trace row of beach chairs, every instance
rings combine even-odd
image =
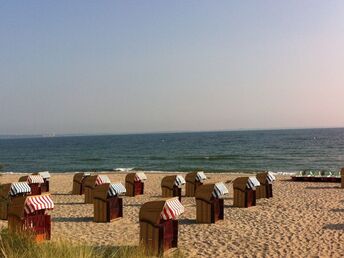
[[[202,172],[191,172],[184,177],[179,175],[165,176],[161,182],[162,195],[165,199],[144,203],[141,207],[139,215],[140,229],[140,242],[150,254],[160,255],[170,248],[177,247],[178,239],[178,216],[184,212],[184,207],[181,202],[182,198],[181,192],[183,185],[186,185],[185,197],[195,197],[196,203],[196,223],[214,223],[224,219],[224,199],[228,192],[226,185],[222,182],[206,184],[207,176]],[[36,174],[21,177],[18,182],[1,185],[0,208],[1,219],[8,219],[8,226],[10,231],[27,231],[34,234],[37,241],[51,239],[51,218],[46,211],[54,209],[54,204],[48,192],[50,176],[48,172],[41,172]],[[144,194],[144,183],[147,178],[144,173],[128,173],[125,180],[125,186],[120,183],[112,183],[106,175],[96,175],[88,173],[76,173],[73,178],[73,185],[72,194],[79,195],[84,194],[86,203],[92,203],[94,207],[94,222],[110,222],[123,216],[123,206],[122,195],[133,196]],[[272,182],[276,179],[269,173],[260,173],[255,177],[240,177],[232,181],[234,192],[234,199],[233,206],[238,207],[249,207],[256,205],[256,198],[272,198]]]
[[[206,176],[203,172],[194,172],[186,175],[185,179],[180,175],[165,176],[161,182],[162,197],[165,199],[145,203],[141,207],[139,215],[140,227],[140,242],[150,254],[160,255],[171,248],[177,247],[178,239],[178,216],[184,212],[184,207],[181,202],[182,198],[181,192],[183,185],[186,185],[185,196],[190,197],[195,197],[196,203],[196,223],[215,223],[220,220],[224,220],[224,198],[229,192],[225,184],[221,182],[210,184],[205,184]],[[147,178],[143,173],[133,173],[127,174],[125,181],[125,188],[121,183],[116,183],[116,187],[112,187],[107,176],[101,175],[92,175],[88,173],[77,173],[73,179],[73,194],[85,194],[85,203],[93,203],[94,207],[94,222],[110,222],[123,216],[123,203],[120,195],[123,194],[130,196],[140,195],[144,193],[144,183]],[[256,198],[268,198],[272,197],[272,183],[275,179],[273,175],[267,172],[260,173],[255,177],[241,177],[237,178],[232,182],[234,191],[234,207],[248,207],[256,205]],[[117,194],[111,194],[112,188],[117,188]]]

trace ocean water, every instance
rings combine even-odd
[[[150,171],[190,171],[198,169],[209,172],[232,171],[251,171],[264,170],[290,172],[306,169],[318,169],[337,170],[344,166],[344,129],[302,129],[298,130],[231,131],[225,132],[173,133],[126,135],[83,136],[67,137],[0,139],[0,163],[4,165],[2,172],[29,172],[47,170],[54,172],[81,171],[98,171],[118,169],[123,168]]]

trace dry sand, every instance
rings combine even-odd
[[[225,220],[211,225],[201,224],[195,224],[196,209],[194,198],[183,198],[182,202],[185,207],[185,213],[179,218],[179,249],[188,257],[331,257],[344,257],[344,191],[338,183],[315,183],[291,182],[287,176],[279,176],[273,186],[274,197],[270,199],[261,199],[257,201],[257,206],[249,208],[232,208],[233,196],[233,190],[230,185],[230,194],[225,200]],[[52,229],[52,240],[62,238],[75,242],[84,242],[95,245],[125,245],[134,246],[139,244],[139,231],[138,214],[141,205],[147,201],[159,199],[161,193],[160,182],[164,174],[154,173],[147,173],[148,179],[145,185],[145,195],[137,197],[124,197],[124,217],[111,223],[93,223],[93,204],[83,204],[84,196],[74,196],[69,194],[72,188],[72,180],[73,174],[69,174],[53,174],[51,180],[51,189],[52,197],[55,203],[55,208],[51,213],[53,218]],[[232,174],[207,174],[210,178],[208,182],[225,181],[239,176]],[[125,182],[125,173],[108,173],[112,182]],[[19,175],[11,175],[5,174],[0,179],[1,183],[18,181]],[[7,221],[0,221],[0,226],[7,226]]]

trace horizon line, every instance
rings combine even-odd
[[[244,128],[230,129],[208,130],[202,130],[198,131],[192,130],[185,130],[163,131],[129,132],[119,132],[117,133],[113,132],[105,133],[107,132],[85,133],[48,133],[26,134],[0,134],[0,139],[27,138],[44,138],[67,137],[72,137],[95,136],[104,136],[119,135],[117,136],[124,135],[134,135],[157,134],[169,134],[192,133],[201,133],[224,132],[234,132],[257,131],[268,131],[291,130],[300,130],[323,129],[344,129],[344,127],[339,126],[337,127],[292,127],[270,128]]]

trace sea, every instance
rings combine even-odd
[[[0,172],[31,172],[38,171],[63,172],[86,171],[127,171],[132,170],[155,171],[193,171],[200,170],[208,172],[252,172],[264,170],[276,172],[294,172],[306,169],[338,171],[344,164],[344,128],[335,128],[331,129],[311,129],[234,131],[212,132],[165,133],[145,134],[111,135],[16,138],[0,138]]]

